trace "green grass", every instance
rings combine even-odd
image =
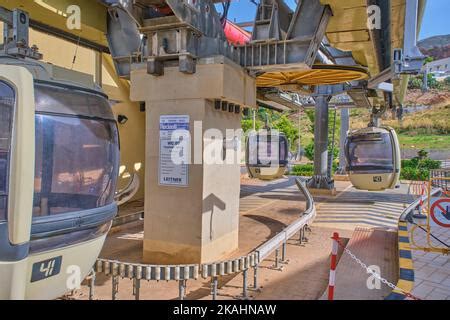
[[[405,134],[400,134],[399,138],[402,149],[416,149],[418,150],[423,149],[427,150],[431,149],[438,150],[450,150],[450,135],[416,135],[412,136]]]

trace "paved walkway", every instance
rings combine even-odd
[[[412,250],[413,256],[413,261],[415,272],[415,279],[414,288],[411,293],[421,299],[430,300],[450,300],[450,257],[439,253],[425,252],[418,250]],[[437,225],[431,219],[431,233],[446,244],[450,244],[450,228],[444,228]],[[427,234],[423,230],[416,228],[414,232],[413,238],[417,245],[422,246],[427,246]],[[436,247],[442,247],[444,246],[432,238],[432,244]],[[408,228],[410,232],[410,238],[412,238],[411,232],[413,225],[409,224]],[[416,223],[424,223],[424,220],[415,220]]]
[[[330,236],[337,230],[343,238],[349,239],[357,226],[394,228],[399,214],[403,209],[403,205],[395,202],[411,202],[402,196],[401,191],[381,193],[369,193],[351,189],[348,182],[336,182],[338,192],[346,191],[337,197],[315,197],[318,210],[317,220],[312,226],[312,233],[308,235],[309,241],[299,246],[295,240],[289,241],[287,248],[287,256],[289,263],[283,265],[283,273],[273,269],[274,257],[270,257],[261,266],[259,273],[260,290],[249,292],[252,299],[319,299],[327,288],[331,245]],[[250,230],[261,240],[268,239],[297,217],[304,208],[304,200],[297,188],[294,176],[272,182],[252,181],[242,181],[240,211],[241,215],[240,230]],[[129,230],[127,235],[114,234],[110,247],[106,245],[102,254],[114,256],[127,255],[133,260],[140,260],[142,230],[136,226],[136,230]],[[178,286],[177,282],[161,283],[142,283],[141,299],[178,299]],[[242,274],[220,278],[218,299],[237,299],[242,291]],[[211,299],[209,280],[188,281],[187,299]],[[96,289],[96,299],[111,299],[111,279],[99,274]],[[132,299],[132,281],[121,279],[118,299]],[[257,245],[253,240],[245,240],[241,237],[241,249],[249,251]],[[127,241],[134,250],[119,250],[118,241]],[[76,299],[87,299],[87,288],[84,287],[76,293]],[[355,290],[365,284],[365,283],[353,283],[351,290]],[[250,282],[254,276],[250,273]],[[360,204],[365,204],[362,210]]]
[[[408,184],[402,184],[399,189],[376,192],[361,191],[349,186],[343,182],[336,182],[338,193],[344,186],[346,191],[334,199],[321,198],[315,197],[315,201],[319,203],[318,215],[315,221],[314,225],[324,227],[353,230],[357,227],[378,227],[396,230],[398,223],[398,219],[406,206],[414,200],[408,193]],[[327,202],[320,204],[323,201]]]

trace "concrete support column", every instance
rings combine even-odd
[[[343,108],[340,110],[341,116],[340,141],[339,165],[338,173],[341,174],[346,174],[346,170],[347,162],[345,154],[345,143],[349,129],[350,125],[349,119],[349,109],[347,108]]]
[[[162,76],[156,77],[147,73],[146,68],[133,71],[131,75],[131,96],[133,100],[146,101],[146,152],[145,207],[143,257],[144,263],[159,264],[200,264],[220,260],[238,249],[239,218],[240,166],[240,153],[238,147],[241,112],[244,106],[252,107],[256,105],[256,88],[254,79],[247,75],[241,67],[226,61],[208,61],[198,63],[196,73],[192,74],[180,73],[178,67],[166,67]],[[187,163],[177,166],[171,155],[176,149],[171,150],[171,146],[181,144],[185,139],[174,139],[174,133],[166,132],[181,122],[184,131],[189,131],[190,139],[190,155]],[[189,153],[189,144],[181,151],[175,151],[176,155]]]

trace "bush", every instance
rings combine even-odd
[[[429,178],[429,174],[430,170],[440,169],[441,165],[441,162],[429,159],[430,158],[424,159],[420,159],[418,157],[408,160],[402,160],[401,179],[419,181],[427,181]]]
[[[444,83],[448,86],[450,86],[450,76],[448,77],[444,80]]]
[[[313,176],[314,174],[314,168],[313,164],[306,164],[302,165],[297,165],[293,166],[290,173],[291,175],[300,176]]]
[[[408,89],[421,89],[423,86],[423,75],[419,75],[415,77],[411,77],[408,84]],[[440,83],[436,79],[432,74],[428,74],[428,87],[431,89],[442,89],[442,84]]]
[[[306,156],[308,160],[313,161],[314,159],[314,141],[313,141],[305,147],[305,156]],[[335,145],[334,151],[333,158],[336,159],[339,157],[339,148],[336,146]],[[329,145],[328,152],[330,154],[332,150],[331,151],[332,147],[333,146]]]
[[[305,176],[309,177],[314,175],[314,165],[312,164],[303,164],[301,165],[297,165],[293,166],[290,172],[291,175],[298,176]],[[332,174],[333,174],[337,171],[338,167],[338,161],[334,161],[336,162],[333,162]]]
[[[423,86],[423,82],[422,78],[416,77],[411,77],[408,84],[408,89],[421,89]]]
[[[442,168],[441,167],[441,162],[439,161],[429,159],[419,160],[419,169],[433,170]]]

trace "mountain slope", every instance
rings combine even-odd
[[[436,60],[438,60],[450,57],[450,35],[442,35],[440,36],[435,36],[419,41],[418,44],[419,48],[423,54],[433,57]]]

